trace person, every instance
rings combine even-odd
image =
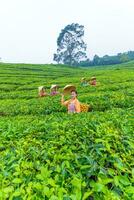
[[[85,77],[81,78],[81,86],[87,86],[88,84]]]
[[[96,77],[91,77],[90,84],[91,85],[95,86],[97,84]]]
[[[59,94],[58,90],[58,86],[56,85],[52,85],[50,89],[50,95],[54,96],[55,95]]]
[[[43,97],[48,95],[47,94],[45,90],[44,86],[40,86],[39,88],[38,86],[38,90],[39,94],[38,92],[39,97]]]
[[[61,103],[62,105],[67,107],[68,111],[68,113],[80,113],[81,112],[80,107],[80,103],[77,98],[77,91],[76,90],[72,90],[71,93],[71,99],[66,101],[64,99],[64,94],[62,94]]]

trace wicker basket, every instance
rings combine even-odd
[[[80,103],[80,108],[81,112],[87,112],[91,110],[91,109],[90,105],[84,103]]]

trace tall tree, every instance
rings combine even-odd
[[[84,30],[84,26],[77,23],[73,23],[69,25],[68,25],[62,30],[61,31],[57,40],[57,52],[58,53],[54,54],[54,58],[53,58],[55,62],[71,65],[75,65],[81,61],[85,60],[87,59],[86,52],[86,47],[87,47],[84,41],[83,42]]]

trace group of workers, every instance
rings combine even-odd
[[[45,86],[41,86],[38,88],[39,94],[38,92],[39,97],[49,96],[60,95],[61,95],[61,105],[66,106],[68,111],[68,113],[78,113],[82,112],[83,106],[84,108],[84,110],[86,106],[89,107],[88,105],[81,104],[77,98],[77,94],[78,96],[76,89],[73,89],[69,91],[69,92],[71,96],[71,98],[70,99],[65,101],[64,98],[64,92],[61,94],[58,90],[58,86],[56,85],[52,85],[50,89],[50,94],[47,93],[45,88],[43,87]],[[90,81],[90,82],[89,84],[85,78],[82,78],[81,80],[81,86],[93,85],[94,87],[96,84],[96,77],[92,77]]]
[[[49,96],[47,95],[53,96],[61,93],[58,91],[58,86],[56,85],[52,85],[50,89],[50,94],[47,93],[45,87],[43,86],[38,87],[38,93],[39,97],[40,97]]]
[[[86,86],[90,85],[95,86],[97,83],[96,77],[91,77],[91,79],[89,80],[84,77],[82,78],[81,79],[81,86]]]

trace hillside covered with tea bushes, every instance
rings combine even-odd
[[[21,64],[0,64],[0,200],[84,200],[130,200],[134,199],[134,105],[134,62],[124,64],[106,67],[78,68],[59,65],[43,65]],[[38,98],[38,86],[44,85],[49,93],[51,84],[58,84],[60,93],[66,84],[74,84],[77,88],[78,94],[78,98],[81,102],[89,104],[92,108],[91,112],[75,114],[68,114],[65,107],[60,105],[61,95]],[[80,82],[81,77],[86,77],[90,79],[91,76],[97,76],[98,86],[93,86],[81,87]]]

